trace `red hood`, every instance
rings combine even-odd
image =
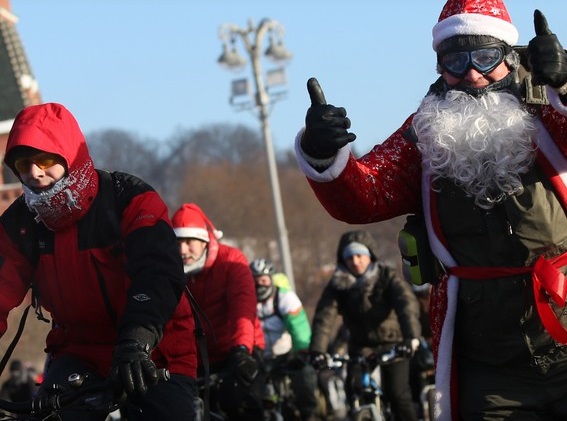
[[[86,143],[85,138],[74,116],[62,105],[54,103],[47,103],[26,107],[17,115],[9,135],[4,162],[8,165],[17,176],[19,175],[13,165],[18,153],[18,147],[25,146],[60,155],[64,158],[67,164],[68,172],[66,177],[68,186],[62,194],[72,194],[75,201],[72,205],[62,203],[61,198],[54,198],[51,203],[44,204],[42,209],[38,207],[31,209],[38,214],[38,220],[42,221],[52,229],[60,228],[81,218],[87,211],[98,190],[98,179]],[[56,206],[65,207],[61,210]]]
[[[29,146],[47,152],[58,154],[66,160],[69,172],[81,166],[87,161],[91,160],[84,136],[74,116],[62,105],[54,103],[49,103],[40,105],[30,106],[22,110],[17,116],[9,135],[4,162],[18,175],[14,168],[11,153],[16,146]]]

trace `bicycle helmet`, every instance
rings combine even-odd
[[[272,275],[274,272],[274,265],[270,260],[266,259],[257,259],[250,262],[250,267],[254,276],[268,275]]]
[[[275,287],[272,277],[275,271],[273,263],[267,259],[255,259],[250,264],[250,268],[255,279],[256,293],[258,301],[262,302],[266,300],[274,293]],[[268,275],[270,279],[269,285],[259,284],[256,280],[256,278],[264,275]]]

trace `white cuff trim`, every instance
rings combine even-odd
[[[307,160],[304,153],[301,148],[300,144],[302,136],[306,128],[302,128],[297,135],[295,139],[295,148],[296,158],[301,170],[310,179],[317,182],[329,182],[334,180],[340,176],[346,165],[350,156],[350,144],[345,145],[343,148],[339,149],[331,164],[322,172],[318,172]],[[310,159],[317,162],[317,160]],[[322,162],[323,160],[318,160]]]
[[[567,116],[567,106],[561,102],[560,94],[555,89],[551,87],[546,85],[546,92],[550,103],[553,107],[556,110],[560,113],[565,116]]]

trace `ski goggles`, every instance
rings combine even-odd
[[[62,162],[61,156],[55,154],[49,153],[40,153],[35,155],[27,157],[23,157],[19,158],[14,161],[14,166],[16,170],[20,173],[26,173],[30,171],[32,165],[35,165],[42,170],[44,170]]]
[[[472,67],[478,72],[485,76],[494,70],[504,59],[507,53],[509,52],[505,45],[497,44],[496,45],[486,46],[472,50],[441,53],[438,57],[438,63],[443,69],[456,78],[463,78]]]

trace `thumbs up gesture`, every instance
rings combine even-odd
[[[545,16],[539,10],[535,10],[534,15],[534,24],[536,36],[529,42],[527,51],[528,57],[528,61],[532,75],[534,85],[548,85],[554,88],[561,88],[567,81],[567,55],[555,34],[550,31]]]
[[[351,124],[350,120],[346,116],[346,110],[341,107],[337,107],[327,104],[322,90],[316,78],[310,78],[307,83],[307,88],[311,101],[311,105],[307,112],[305,122],[306,127],[301,142],[301,147],[305,154],[313,158],[320,159],[332,158],[337,152],[341,148],[350,142],[354,141],[356,137],[353,133],[347,132]]]

